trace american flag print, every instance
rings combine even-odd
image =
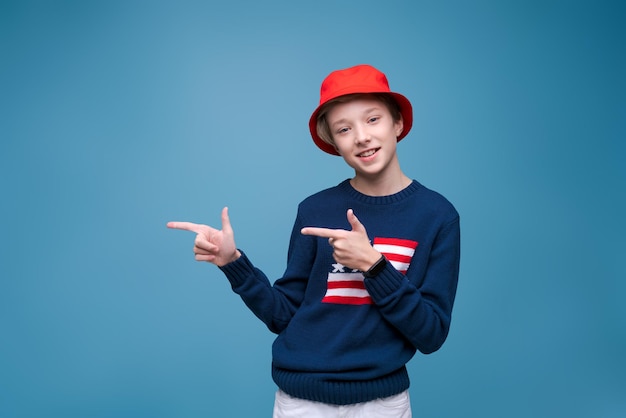
[[[322,300],[323,303],[328,303],[354,305],[359,305],[372,304],[373,302],[369,294],[364,285],[364,276],[360,271],[347,268],[338,262],[332,265],[332,271],[328,273],[327,288],[325,295]],[[384,255],[394,268],[403,274],[407,271],[418,244],[418,242],[410,240],[394,238],[385,238],[375,237],[373,243],[373,247]]]

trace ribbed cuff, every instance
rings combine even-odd
[[[254,274],[254,267],[243,251],[239,250],[241,256],[236,260],[218,268],[225,274],[231,285],[234,288],[244,283],[245,280],[252,274]]]
[[[364,280],[364,283],[370,295],[374,301],[378,301],[382,300],[396,291],[401,287],[405,278],[401,275],[388,263],[384,270],[374,278]]]

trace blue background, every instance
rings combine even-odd
[[[299,200],[352,175],[342,159],[320,153],[310,139],[306,123],[318,100],[319,84],[331,70],[370,62],[388,75],[392,89],[407,95],[414,104],[415,126],[398,148],[404,172],[449,197],[462,215],[462,268],[451,333],[442,350],[429,356],[418,355],[409,363],[414,414],[420,417],[626,417],[626,325],[624,244],[626,201],[626,6],[620,1],[273,1],[232,1],[227,2],[9,1],[0,2],[0,175],[2,220],[0,258],[0,417],[215,417],[270,416],[275,388],[270,377],[271,333],[245,308],[216,267],[192,260],[193,234],[165,229],[167,220],[185,220],[219,225],[221,207],[228,205],[238,244],[272,279],[282,275],[290,230]]]

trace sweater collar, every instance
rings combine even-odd
[[[397,203],[411,196],[419,191],[423,187],[418,181],[414,180],[405,188],[394,194],[383,196],[370,196],[362,193],[353,188],[348,178],[339,184],[338,187],[352,198],[367,204],[381,205]]]

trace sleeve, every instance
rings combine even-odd
[[[261,321],[265,323],[269,330],[277,334],[284,330],[302,302],[308,281],[315,249],[314,241],[300,233],[302,227],[298,216],[292,230],[285,274],[272,285],[266,275],[259,269],[255,267],[244,252],[240,250],[242,255],[239,259],[220,268],[224,273],[229,281],[234,292],[240,296],[246,305]]]
[[[412,284],[407,277],[400,273],[389,263],[377,277],[365,280],[366,287],[383,316],[390,323],[420,352],[427,354],[437,351],[443,344],[447,337],[451,320],[451,315],[457,287],[460,261],[460,234],[459,217],[441,228],[433,244],[424,277],[418,287]]]

